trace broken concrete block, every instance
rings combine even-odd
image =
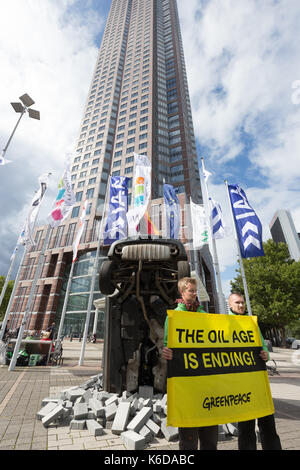
[[[69,427],[70,429],[79,430],[84,430],[86,426],[86,420],[77,420],[73,419],[70,423]]]
[[[146,423],[146,427],[148,427],[151,432],[152,432],[155,437],[159,434],[160,430],[160,426],[153,421],[154,420],[149,419]]]
[[[78,388],[73,389],[69,389],[65,391],[64,396],[65,394],[65,399],[75,402],[78,398],[82,397],[85,392],[85,390],[77,387]]]
[[[131,415],[135,415],[138,410],[139,406],[139,400],[137,397],[131,402],[131,406],[130,413]]]
[[[114,394],[114,395],[107,399],[104,404],[105,404],[105,408],[106,407],[114,403],[118,404],[118,395]]]
[[[161,405],[161,401],[159,400],[158,400],[154,403],[153,404],[153,412],[156,413],[160,413],[162,409]]]
[[[91,389],[90,391],[89,389],[85,391],[83,395],[82,395],[85,402],[88,402],[90,398],[91,399],[93,396],[93,395],[91,391]]]
[[[145,438],[147,444],[153,440],[153,435],[148,427],[146,425],[144,426],[143,426],[139,432],[140,435]]]
[[[128,421],[130,412],[131,404],[128,402],[121,402],[118,406],[115,417],[114,418],[113,424],[111,429],[113,434],[120,434],[125,431]]]
[[[164,418],[162,421],[161,426],[161,430],[163,434],[167,441],[169,441],[174,440],[178,438],[178,429],[177,427],[173,427],[167,426],[167,418]]]
[[[41,405],[42,408],[47,405],[47,404],[51,402],[53,403],[60,404],[61,401],[62,403],[62,400],[58,398],[53,398],[47,397],[42,400]]]
[[[64,413],[64,409],[62,405],[57,405],[52,411],[42,418],[42,422],[45,427],[49,426],[49,424],[50,424],[57,419]]]
[[[135,431],[137,434],[139,431],[144,425],[148,420],[152,414],[152,408],[150,407],[144,407],[143,409],[139,411],[136,415],[130,422],[127,427],[128,431],[129,430]]]
[[[88,408],[86,403],[75,403],[73,408],[74,412],[74,418],[75,420],[86,419],[87,417],[88,412]]]
[[[57,403],[53,402],[50,402],[42,408],[37,414],[37,419],[41,420],[47,415],[55,408],[58,406]]]
[[[115,402],[104,408],[105,412],[105,416],[107,421],[112,421],[114,418],[117,410],[117,406]]]
[[[92,435],[96,437],[96,436],[100,436],[104,434],[104,430],[103,428],[97,421],[93,420],[86,420],[86,424],[87,428]]]
[[[100,391],[99,393],[98,391],[98,395],[97,399],[103,403],[109,398],[110,398],[111,394],[105,391]]]
[[[121,437],[127,450],[140,450],[144,448],[146,444],[146,440],[144,437],[137,433],[131,430],[129,430],[122,433]]]
[[[102,404],[102,402],[95,398],[90,398],[89,401],[89,407],[95,414],[97,418],[105,415],[105,409]]]

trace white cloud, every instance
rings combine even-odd
[[[48,170],[53,171],[49,189],[41,210],[41,217],[48,213],[60,178],[63,171],[65,154],[74,151],[75,143],[98,51],[95,38],[104,26],[104,19],[94,10],[79,10],[88,5],[74,0],[11,0],[1,7],[0,24],[0,53],[1,75],[0,110],[0,141],[3,149],[17,121],[17,116],[10,105],[10,101],[18,101],[19,96],[27,93],[37,102],[31,107],[41,112],[41,120],[37,121],[24,116],[7,151],[7,158],[14,162],[1,168],[0,198],[5,201],[7,210],[3,211],[0,235],[3,249],[0,264],[0,274],[5,274],[14,243],[23,225],[29,203],[38,187],[38,176]]]
[[[191,0],[187,9],[185,0],[178,0],[187,72],[192,104],[195,131],[199,144],[207,150],[206,168],[213,173],[211,195],[221,203],[227,219],[231,223],[226,193],[223,181],[225,177],[232,183],[240,183],[262,222],[265,240],[270,238],[269,224],[277,209],[290,209],[296,228],[300,232],[299,188],[300,176],[300,106],[297,98],[300,92],[295,88],[300,78],[299,65],[300,61],[299,36],[300,4],[295,0],[285,2],[249,0],[238,2],[231,0],[224,2],[216,0]],[[236,264],[235,242],[228,240],[217,242],[222,245],[218,252],[223,272]],[[251,148],[246,150],[247,138],[251,140]],[[241,132],[247,136],[242,139]]]

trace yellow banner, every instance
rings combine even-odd
[[[167,384],[168,402],[167,425],[178,427],[197,427],[249,420],[275,413],[265,363],[259,356],[262,346],[256,316],[248,316],[195,313],[169,310],[168,315],[168,347],[173,349],[173,359],[168,362],[168,375]]]

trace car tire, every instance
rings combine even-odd
[[[184,277],[190,277],[190,265],[188,261],[178,261],[177,265],[178,275],[178,280]]]
[[[110,260],[105,260],[101,265],[99,273],[99,286],[100,292],[104,295],[112,295],[115,290],[115,288],[112,283],[112,275],[113,271],[117,269],[116,263]]]

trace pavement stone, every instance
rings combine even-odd
[[[68,426],[61,426],[53,423],[46,429],[36,417],[37,413],[42,407],[42,400],[47,397],[53,397],[63,390],[81,385],[92,376],[100,373],[101,344],[87,344],[88,353],[83,367],[78,365],[81,344],[73,342],[65,344],[64,351],[65,358],[63,366],[17,367],[10,373],[7,366],[0,366],[0,450],[80,450],[127,451],[120,437],[105,429],[103,435],[94,437],[88,430],[70,430]],[[280,375],[269,376],[271,389],[275,407],[275,414],[277,430],[284,450],[300,450],[300,352],[278,348],[274,348],[270,358],[275,359]],[[164,438],[155,437],[147,446],[145,450],[150,451],[169,451],[178,449],[178,441],[169,442]],[[232,437],[218,443],[218,450],[237,450],[237,437]],[[257,448],[261,449],[259,442]]]

